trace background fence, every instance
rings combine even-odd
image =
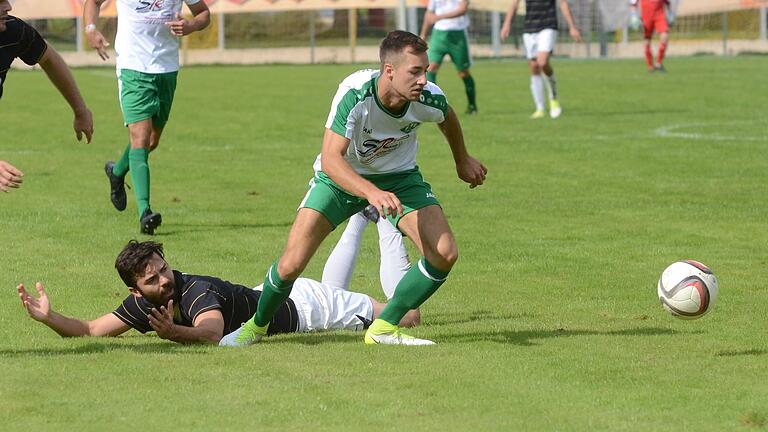
[[[417,5],[393,2],[381,3],[382,8],[322,8],[316,3],[306,3],[307,9],[301,9],[304,2],[293,1],[279,9],[274,2],[268,4],[271,9],[267,11],[214,14],[210,27],[183,40],[183,61],[187,63],[299,63],[373,61],[377,58],[376,45],[387,32],[395,28],[403,28],[418,33],[425,10]],[[768,53],[766,0],[716,0],[700,14],[702,0],[673,1],[673,9],[681,13],[671,27],[670,55],[736,55],[744,53]],[[567,31],[560,32],[556,55],[575,57],[637,57],[642,55],[642,34],[638,31],[627,31],[629,8],[627,0],[569,0],[576,22],[584,37],[584,44],[572,43]],[[512,36],[506,41],[499,41],[498,33],[507,2],[477,0],[471,4],[469,33],[475,58],[522,56],[522,32],[524,10],[514,19]],[[73,65],[100,63],[96,55],[86,49],[82,37],[82,23],[80,18],[28,19]],[[114,40],[117,19],[107,12],[97,25],[109,40]],[[345,6],[340,2],[326,2],[325,6]],[[362,6],[380,3],[368,0]],[[565,30],[565,21],[561,19],[561,26]]]

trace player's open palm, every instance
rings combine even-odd
[[[38,298],[31,296],[26,290],[23,284],[19,284],[17,287],[17,291],[23,306],[27,311],[31,318],[43,322],[49,318],[51,309],[47,294],[44,289],[42,283],[38,282],[36,284],[36,289],[38,293]]]
[[[465,160],[457,164],[456,167],[457,173],[460,179],[470,184],[470,188],[474,188],[484,183],[488,170],[483,164],[476,159],[470,156],[468,156]]]
[[[381,190],[377,190],[366,197],[369,203],[377,209],[382,216],[390,215],[394,217],[398,215],[402,215],[404,211],[402,204],[395,194]]]

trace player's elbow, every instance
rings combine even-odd
[[[414,309],[407,312],[405,316],[403,317],[399,323],[399,327],[413,327],[417,326],[421,324],[420,313],[419,309]]]

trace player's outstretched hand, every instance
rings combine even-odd
[[[582,37],[580,32],[576,27],[572,27],[568,30],[572,38],[577,42],[582,42]]]
[[[169,21],[165,23],[165,24],[173,35],[179,37],[187,35],[193,32],[192,23],[184,18],[177,12],[175,21]]]
[[[465,160],[457,164],[456,167],[457,173],[460,179],[470,184],[470,188],[474,188],[484,183],[488,169],[480,162],[469,155]]]
[[[4,192],[9,192],[11,188],[19,188],[22,182],[23,173],[8,162],[0,160],[0,189]]]
[[[506,38],[509,36],[510,32],[510,25],[505,23],[502,27],[500,31],[500,36],[502,41],[507,39]]]
[[[159,310],[154,307],[147,316],[149,320],[150,325],[157,335],[163,339],[172,339],[174,335],[175,325],[173,321],[173,301],[171,298],[167,306],[160,306]]]
[[[393,217],[403,214],[404,210],[402,204],[395,194],[381,190],[377,190],[377,191],[366,196],[367,201],[376,208],[382,216],[390,215]]]
[[[110,57],[107,53],[106,48],[110,45],[104,37],[98,30],[94,28],[85,32],[88,43],[91,48],[95,49],[102,60],[106,61]]]
[[[93,120],[91,111],[86,107],[83,111],[75,113],[75,117],[73,123],[73,128],[76,134],[78,141],[82,140],[83,134],[86,137],[87,143],[91,143],[93,132]]]
[[[36,284],[36,288],[39,298],[35,298],[28,293],[22,283],[17,286],[17,291],[23,307],[25,308],[30,317],[37,321],[44,322],[50,317],[51,309],[47,294],[44,289],[42,283],[38,282]]]

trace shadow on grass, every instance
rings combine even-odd
[[[747,349],[749,350],[731,351],[722,351],[717,353],[716,356],[721,357],[749,356],[757,356],[764,355],[768,354],[768,350],[762,349]]]
[[[646,327],[628,329],[604,331],[598,330],[573,330],[560,328],[552,330],[504,330],[483,332],[463,333],[447,335],[446,340],[452,343],[459,342],[461,343],[486,341],[523,346],[532,346],[537,345],[534,341],[543,339],[568,337],[587,336],[635,337],[640,336],[653,336],[674,335],[680,333],[674,330],[664,328]]]
[[[205,346],[187,346],[181,345],[171,342],[161,340],[138,343],[131,343],[117,342],[113,340],[105,340],[100,342],[90,342],[80,345],[71,347],[51,348],[42,348],[0,349],[0,358],[7,357],[52,356],[58,356],[92,354],[107,354],[117,352],[130,352],[142,354],[205,354],[211,351]]]
[[[478,321],[511,320],[525,318],[533,318],[534,314],[524,313],[507,313],[507,314],[485,310],[476,310],[471,312],[467,315],[466,313],[461,313],[425,315],[424,320],[424,324],[431,326],[437,326],[463,324]]]
[[[215,223],[176,224],[171,226],[172,228],[168,230],[161,228],[154,234],[157,236],[167,236],[192,232],[211,231],[241,230],[248,229],[255,229],[279,227],[289,227],[292,225],[292,221],[288,222],[272,223],[223,223],[219,224]]]

